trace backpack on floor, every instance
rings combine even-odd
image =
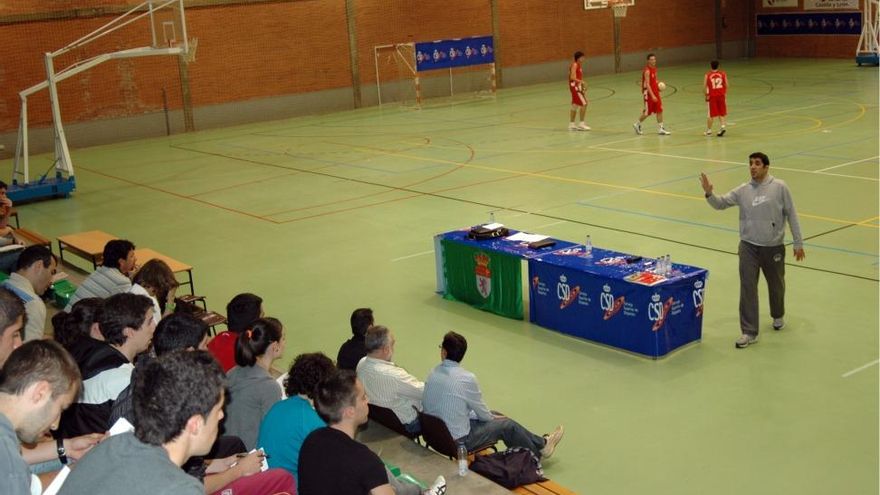
[[[513,489],[520,486],[544,481],[543,472],[539,459],[535,454],[526,448],[516,447],[504,451],[482,456],[478,455],[470,466],[471,470],[499,484],[508,489]]]

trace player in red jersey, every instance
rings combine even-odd
[[[663,122],[663,111],[657,77],[656,57],[653,53],[649,53],[647,57],[647,63],[642,74],[642,81],[641,85],[643,94],[644,107],[638,121],[632,125],[636,133],[640,135],[643,134],[641,123],[650,115],[654,114],[658,123],[658,134],[663,135],[672,134],[665,129]]]
[[[712,70],[707,72],[704,78],[704,82],[705,98],[708,105],[708,112],[706,136],[711,136],[712,132],[713,119],[717,117],[720,121],[721,127],[716,136],[721,137],[726,133],[726,117],[727,113],[726,102],[726,93],[729,86],[727,77],[724,71],[718,70],[719,64],[718,60],[713,60],[710,65]]]
[[[569,87],[571,94],[571,105],[569,130],[576,130],[589,131],[591,128],[584,123],[586,108],[588,101],[585,95],[586,85],[583,80],[583,71],[582,67],[585,59],[583,52],[577,51],[574,55],[574,61],[571,63],[569,71]],[[580,118],[580,124],[575,125],[575,118],[578,111]]]

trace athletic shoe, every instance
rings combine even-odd
[[[711,129],[710,129],[706,131],[705,131],[704,135],[707,136],[711,136],[713,133]]]
[[[444,495],[447,490],[447,485],[444,477],[442,475],[437,477],[435,481],[429,489],[423,492],[423,495]]]
[[[578,130],[578,128],[575,123],[570,123],[568,127],[568,130],[571,131]]]
[[[718,132],[717,136],[719,137],[723,137],[725,134],[727,129],[723,128]]]
[[[784,328],[785,324],[784,319],[782,318],[774,318],[773,322],[773,326],[772,324],[774,330],[778,331]]]
[[[577,129],[583,131],[588,131],[592,129],[583,122],[581,122],[577,127]]]
[[[559,443],[562,438],[564,433],[564,429],[562,425],[558,425],[552,433],[544,435],[545,441],[545,446],[541,450],[541,455],[542,459],[546,459],[552,456],[558,443]]]
[[[752,335],[743,333],[739,339],[735,343],[736,348],[744,348],[756,343],[758,339],[757,335]]]
[[[658,134],[661,135],[669,135],[672,133],[661,126],[658,130]]]
[[[637,122],[633,124],[633,127],[637,135],[642,135],[643,133],[641,125],[639,122]]]

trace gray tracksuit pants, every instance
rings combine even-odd
[[[753,335],[757,335],[759,331],[759,310],[758,289],[759,271],[762,271],[767,282],[770,302],[770,313],[773,318],[782,318],[785,312],[784,307],[785,283],[784,279],[785,263],[785,246],[759,246],[740,240],[739,249],[740,299],[740,322],[742,333]]]

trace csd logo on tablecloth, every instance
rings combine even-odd
[[[492,289],[491,272],[489,268],[490,258],[487,254],[481,252],[474,255],[474,257],[476,264],[475,268],[476,286],[479,293],[484,299],[489,297]]]
[[[621,296],[615,299],[610,286],[606,284],[603,287],[603,291],[600,295],[600,307],[604,312],[603,319],[608,320],[616,314],[623,308],[625,300],[625,296]]]
[[[705,291],[704,284],[702,280],[697,280],[694,284],[694,289],[692,293],[692,297],[694,305],[696,311],[695,314],[697,317],[702,316],[703,312],[704,297]]]
[[[561,275],[557,284],[557,297],[560,301],[560,309],[564,309],[577,299],[580,292],[580,287],[578,286],[571,288],[567,282],[567,278],[564,274]]]
[[[661,301],[661,296],[656,293],[651,297],[651,301],[648,305],[648,319],[653,322],[652,331],[657,331],[662,327],[666,320],[674,300],[672,297],[669,297],[665,303]]]

